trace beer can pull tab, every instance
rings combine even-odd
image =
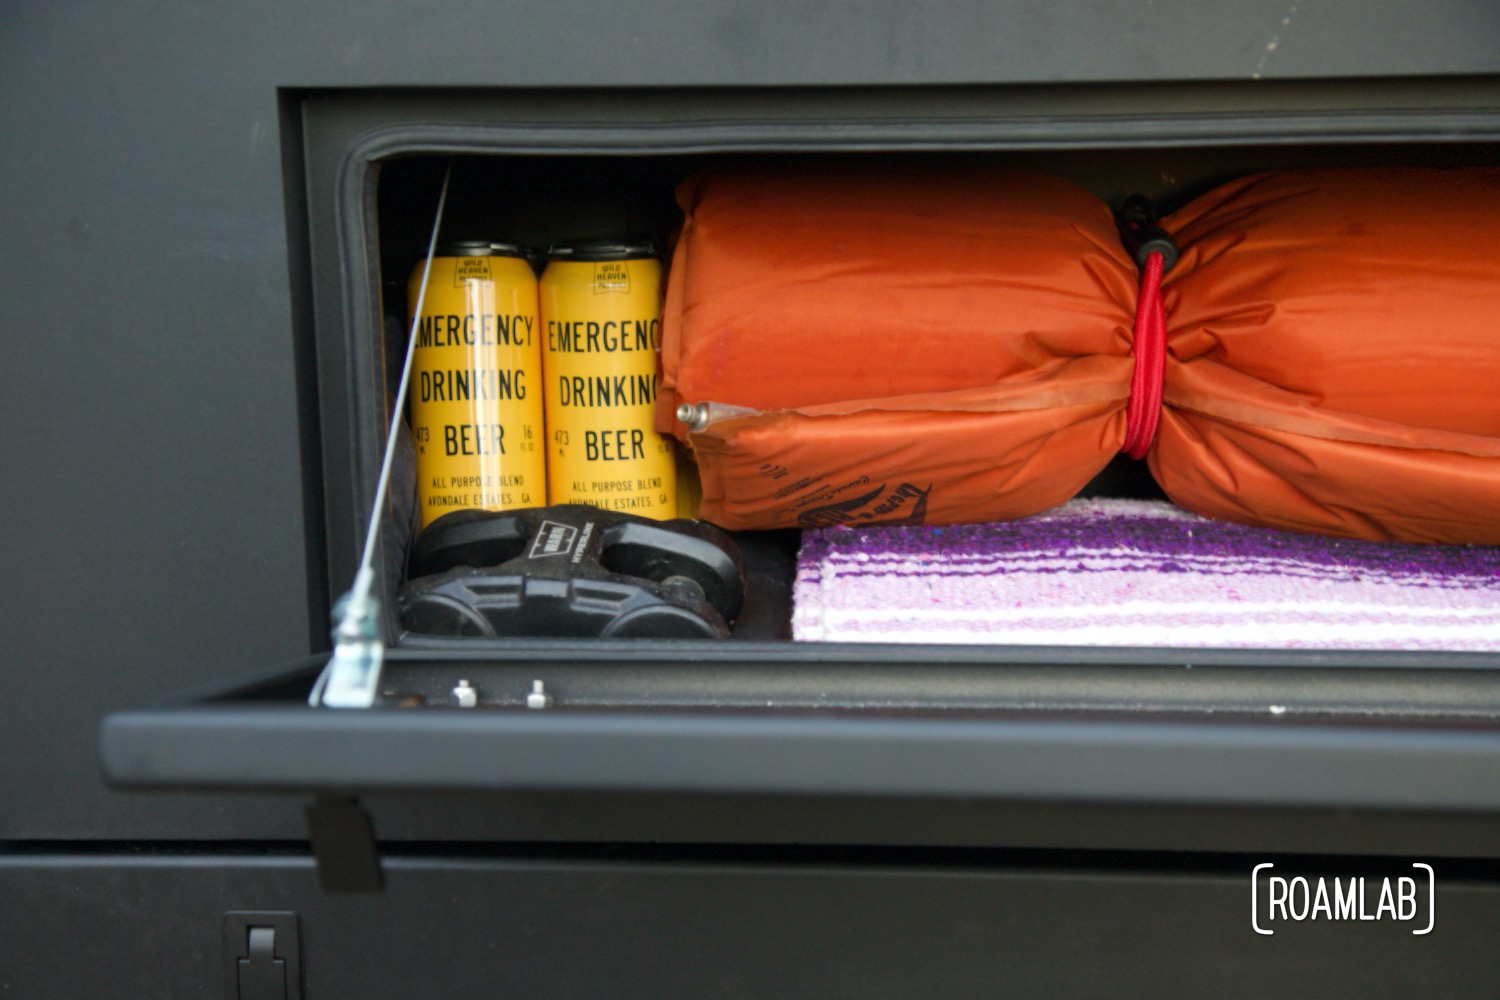
[[[1126,201],[1115,217],[1123,243],[1138,267],[1144,269],[1151,255],[1155,253],[1162,255],[1163,273],[1170,271],[1180,256],[1173,237],[1159,226],[1157,213],[1152,201],[1141,195],[1132,195]]]

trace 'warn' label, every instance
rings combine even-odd
[[[527,558],[535,559],[550,556],[564,556],[570,554],[577,539],[578,529],[556,522],[544,521],[535,537]]]

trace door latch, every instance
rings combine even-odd
[[[298,921],[296,913],[237,911],[224,914],[223,928],[225,975],[225,995],[228,1000],[302,1000]]]

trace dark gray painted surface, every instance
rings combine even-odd
[[[711,712],[383,710],[334,712],[303,709],[230,708],[193,714],[145,711],[122,713],[103,731],[102,748],[110,778],[131,787],[480,792],[513,790],[881,796],[989,801],[1037,801],[1500,812],[1500,735],[1491,724],[1441,727],[1405,719],[1362,724],[1252,722],[1242,719],[1119,721],[1027,713],[991,715],[956,712],[882,716]]]
[[[1316,922],[1281,926],[1273,936],[1257,936],[1250,926],[1250,858],[1191,859],[1175,873],[1145,873],[1123,859],[979,857],[938,865],[918,859],[899,870],[835,857],[804,865],[748,860],[671,863],[639,860],[415,857],[389,862],[383,896],[321,896],[307,859],[200,855],[84,858],[42,855],[0,858],[0,940],[0,995],[69,999],[102,994],[123,997],[212,997],[221,995],[221,919],[226,910],[293,910],[299,915],[307,998],[444,996],[757,998],[1070,996],[1255,997],[1399,996],[1492,997],[1500,968],[1492,934],[1500,909],[1500,887],[1438,863],[1434,932],[1413,937],[1410,925]],[[1319,861],[1279,859],[1278,872],[1394,878],[1413,871],[1404,860],[1340,869]]]
[[[345,1],[313,9],[291,2],[257,2],[216,9],[178,1],[142,9],[99,3],[8,14],[10,41],[43,57],[86,57],[98,72],[112,68],[142,83],[137,95],[171,98],[173,84],[201,87],[214,79],[238,79],[230,90],[253,94],[256,82],[295,86],[648,85],[1041,82],[1064,80],[1235,79],[1478,73],[1495,71],[1500,13],[1491,4],[1449,0],[1424,5],[1419,15],[1395,0],[1347,6],[1285,0],[1045,3],[1026,0],[950,0],[917,6],[895,0],[806,0],[773,7],[751,2],[566,2],[497,4],[474,0],[439,3]],[[82,65],[70,62],[57,68],[76,74]]]
[[[297,410],[275,90],[270,67],[248,53],[275,51],[269,20],[233,44],[221,17],[191,6],[102,6],[8,11],[0,35],[0,169],[5,265],[0,271],[9,358],[1,368],[7,444],[0,508],[7,512],[2,583],[5,665],[0,680],[0,836],[113,837],[199,828],[212,837],[285,828],[243,804],[200,802],[174,809],[104,793],[95,773],[92,732],[101,713],[153,691],[307,651],[309,642]]]
[[[0,374],[8,449],[0,505],[10,516],[3,535],[4,678],[0,684],[0,838],[295,836],[292,816],[245,801],[132,798],[105,793],[95,773],[92,736],[100,714],[185,685],[299,655],[322,641],[306,590],[309,531],[316,551],[318,496],[303,491],[307,415],[299,415],[294,293],[301,263],[288,252],[278,90],[299,87],[872,84],[1220,79],[1343,77],[1496,73],[1498,8],[1461,2],[1429,5],[1416,20],[1404,4],[1301,7],[1292,3],[910,4],[887,0],[854,4],[401,4],[75,5],[5,9],[0,35],[0,214],[6,231],[0,276],[11,355]]]

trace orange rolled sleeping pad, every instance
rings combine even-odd
[[[1009,519],[1039,512],[1074,496],[1122,448],[1134,366],[1132,335],[1140,277],[1103,202],[1067,182],[1024,171],[872,168],[707,174],[685,182],[677,193],[686,218],[672,264],[664,316],[658,426],[690,442],[703,479],[702,517],[731,528],[873,523],[954,523]],[[1168,495],[1190,510],[1239,522],[1365,538],[1500,543],[1500,341],[1490,332],[1500,320],[1500,170],[1351,170],[1263,174],[1225,185],[1163,222],[1183,251],[1162,287],[1167,330],[1163,404],[1148,461]]]
[[[1137,278],[1105,205],[1075,185],[1038,174],[974,169],[815,170],[715,173],[688,180],[677,191],[686,219],[674,252],[664,311],[658,426],[690,441],[704,486],[700,517],[731,528],[894,522],[942,524],[1018,518],[1065,502],[1100,471],[1119,448],[1131,373],[1130,342]],[[692,433],[672,417],[682,402],[708,408],[709,423]]]
[[[1176,503],[1210,517],[1293,530],[1378,540],[1500,544],[1500,169],[1332,169],[1265,173],[1230,183],[1197,200],[1165,221],[1183,253],[1164,285],[1168,338],[1163,414],[1149,462],[1157,480]]]

